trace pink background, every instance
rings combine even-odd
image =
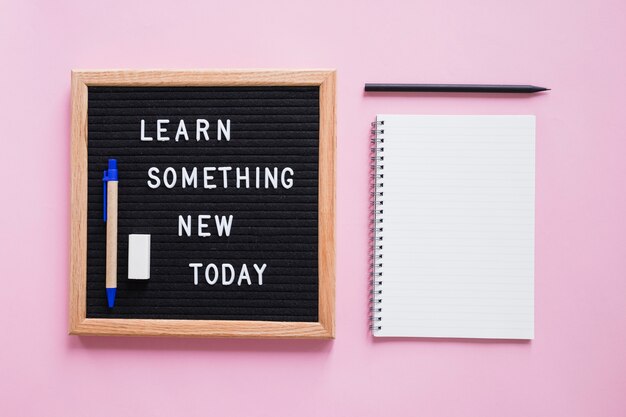
[[[0,72],[1,168],[4,193],[1,210],[0,373],[0,414],[7,416],[215,416],[244,415],[277,416],[411,415],[430,416],[622,416],[626,414],[626,116],[626,4],[623,0],[419,1],[221,1],[5,1],[0,7]],[[337,339],[332,342],[68,337],[67,333],[69,213],[70,70],[74,68],[239,68],[295,68],[326,67],[338,70]],[[536,339],[529,343],[450,340],[372,340],[367,330],[368,127],[376,113],[537,114],[536,307]],[[554,88],[550,93],[528,97],[363,95],[363,82],[432,82],[531,83]]]

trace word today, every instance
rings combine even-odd
[[[244,281],[248,285],[252,285],[252,279],[247,264],[242,264],[237,275],[234,265],[227,263],[222,263],[219,268],[215,263],[209,263],[206,267],[201,263],[189,263],[189,267],[193,269],[194,281],[194,285],[199,285],[199,272],[203,267],[204,271],[204,277],[207,284],[214,285],[221,281],[222,286],[228,286],[234,284],[237,277],[236,285],[241,286]],[[259,285],[263,285],[263,273],[268,265],[265,264],[259,265],[255,263],[252,267],[256,273],[256,281]]]

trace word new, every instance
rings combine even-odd
[[[233,215],[225,216],[213,216],[218,236],[230,236],[233,218]],[[186,219],[183,215],[179,215],[178,228],[178,236],[183,236],[183,232],[190,238],[192,234],[192,216],[187,214]],[[211,217],[211,215],[197,215],[197,235],[201,237],[206,237],[211,236],[211,233],[205,230],[209,227],[208,221]]]

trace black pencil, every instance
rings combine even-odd
[[[540,87],[531,85],[499,85],[477,84],[389,84],[365,83],[365,91],[374,92],[423,92],[448,93],[533,93],[550,90],[549,88]]]

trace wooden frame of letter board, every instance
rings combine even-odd
[[[177,336],[267,338],[335,338],[335,243],[334,229],[335,207],[335,70],[115,70],[109,71],[89,70],[85,71],[72,71],[71,186],[71,225],[69,333],[73,335]],[[88,86],[151,86],[155,87],[184,86],[319,86],[320,113],[319,128],[318,256],[319,278],[318,322],[291,322],[200,320],[140,319],[106,319],[86,317],[87,219],[88,125]]]

